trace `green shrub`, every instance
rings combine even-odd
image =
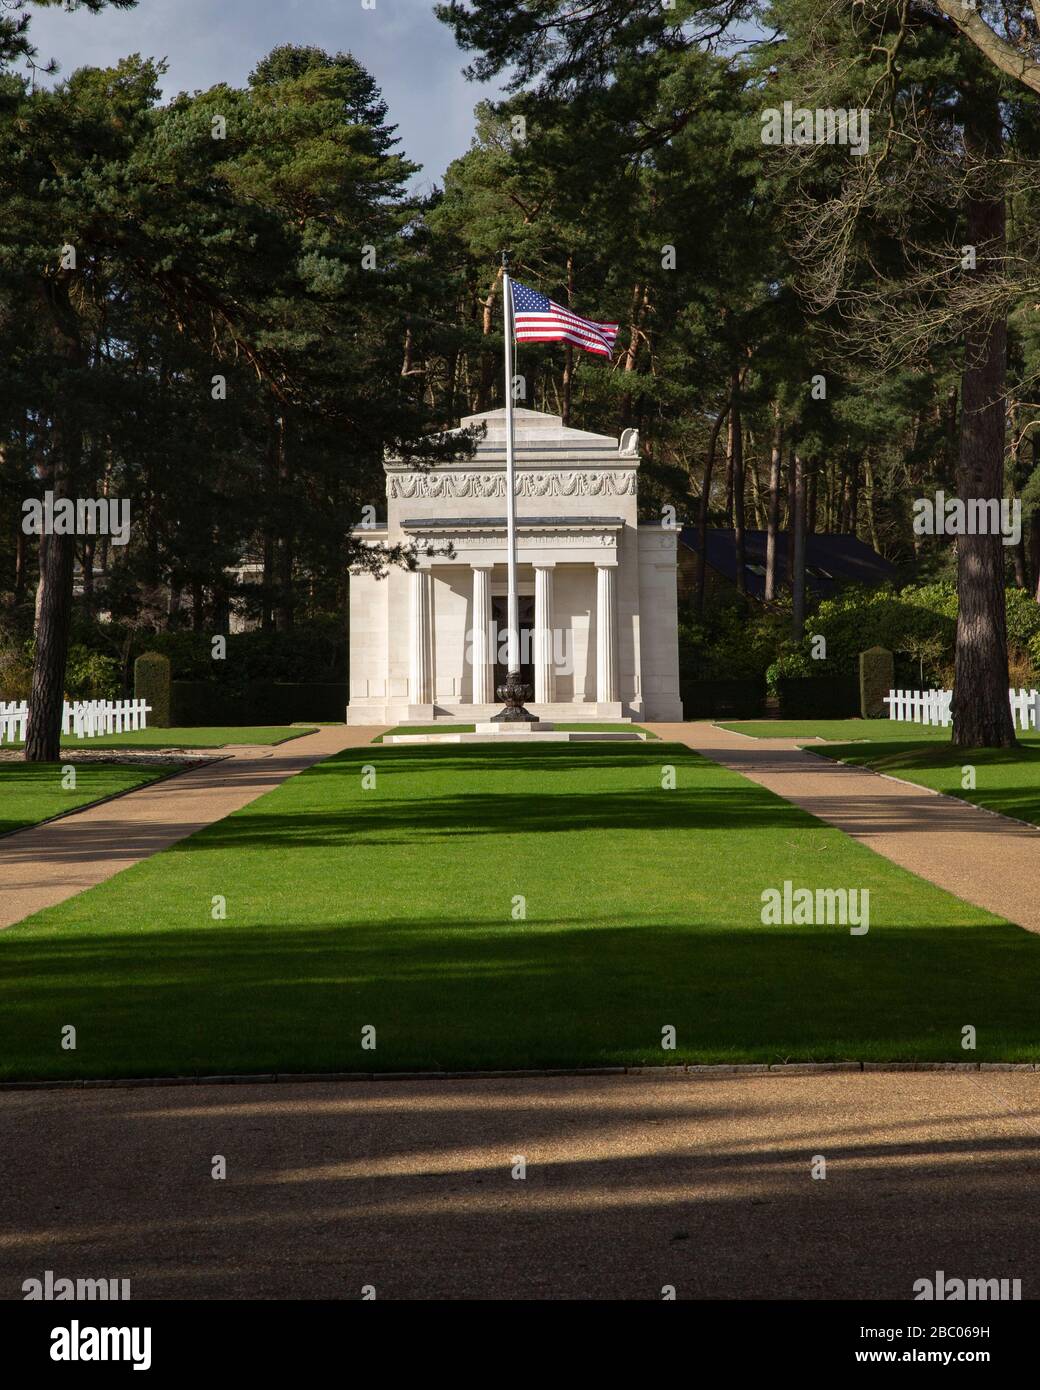
[[[766,682],[770,695],[777,695],[780,681],[814,677],[817,673],[819,663],[813,661],[807,653],[798,649],[783,651],[766,670]]]
[[[1007,613],[1007,633],[1010,646],[1032,651],[1034,642],[1040,639],[1040,606],[1029,591],[1013,588],[1006,591]]]
[[[32,663],[23,645],[13,642],[0,643],[0,701],[9,702],[24,700],[28,698],[31,683]]]
[[[822,602],[807,627],[807,632],[824,635],[827,646],[827,660],[818,664],[828,673],[856,674],[859,653],[871,647],[880,646],[902,656],[909,672],[910,663],[919,664],[923,644],[936,663],[952,660],[956,628],[956,597],[945,583],[905,589],[898,594],[889,588],[869,589],[855,588]]]
[[[65,692],[71,699],[88,700],[115,700],[121,697],[121,685],[119,664],[115,657],[91,649],[80,644],[73,644],[69,650],[65,679]]]
[[[690,611],[680,612],[679,635],[680,679],[690,681],[761,680],[784,639],[789,620],[784,614],[752,607],[746,612],[731,604],[713,606],[698,620]]]
[[[303,623],[285,633],[254,631],[229,635],[226,640],[226,656],[222,659],[213,659],[213,634],[202,632],[174,632],[157,634],[148,638],[149,649],[166,655],[170,660],[173,679],[180,681],[210,681],[245,696],[256,682],[341,682],[346,679],[348,635],[345,622],[338,619],[317,619]]]

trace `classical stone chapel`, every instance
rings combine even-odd
[[[634,431],[617,439],[563,426],[560,417],[519,408],[514,411],[521,673],[535,691],[527,707],[541,718],[578,721],[632,719],[681,720],[678,671],[675,528],[637,521],[639,459]],[[362,543],[418,542],[442,553],[421,556],[415,572],[395,567],[382,579],[359,573],[350,579],[350,724],[485,720],[501,707],[494,690],[505,679],[507,615],[505,411],[498,409],[462,419],[461,427],[487,426],[474,456],[421,472],[395,458],[386,459],[387,522],[353,533]]]

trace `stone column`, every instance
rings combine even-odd
[[[411,605],[409,703],[414,706],[429,705],[433,703],[432,684],[432,604],[431,597],[432,577],[430,571],[421,569],[411,572]]]
[[[553,644],[553,567],[535,565],[534,682],[534,701],[541,704],[550,703],[554,700]]]
[[[598,565],[597,573],[597,705],[617,703],[617,627],[615,566]]]
[[[494,702],[494,664],[490,637],[491,607],[491,567],[472,566],[473,588],[472,619],[472,665],[473,669],[472,698],[474,704],[489,704]]]

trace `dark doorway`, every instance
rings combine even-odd
[[[533,688],[534,679],[533,656],[533,637],[535,604],[534,597],[519,595],[518,600],[518,621],[520,632],[519,646],[520,668],[522,680]],[[507,672],[508,597],[492,597],[492,615],[495,628],[495,687],[505,683]]]

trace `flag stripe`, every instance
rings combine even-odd
[[[595,354],[607,357],[611,356],[619,325],[588,320],[557,304],[541,293],[513,281],[511,285],[513,301],[513,319],[516,342],[541,342],[566,341]]]

